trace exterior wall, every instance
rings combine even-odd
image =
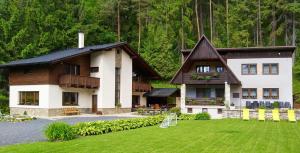
[[[181,108],[182,112],[181,110],[182,113],[193,114],[202,113],[203,108],[206,108],[208,113],[209,113],[212,119],[221,119],[223,118],[223,114],[221,112],[219,115],[218,110],[218,109],[222,109],[222,110],[226,107],[224,106],[185,106],[182,110]],[[188,113],[188,108],[192,108],[192,113]]]
[[[90,57],[88,55],[84,55],[82,56],[76,57],[68,59],[58,63],[53,64],[49,66],[35,66],[21,67],[19,68],[11,69],[9,75],[9,84],[12,85],[38,85],[49,84],[53,84],[57,85],[59,82],[59,78],[63,73],[64,75],[64,63],[67,63],[80,65],[80,75],[83,76],[89,76],[89,70],[90,66],[89,65],[90,61]],[[31,72],[26,74],[25,75],[24,70],[28,69]]]
[[[143,96],[145,93],[146,92],[132,92],[132,96],[133,95],[139,96],[140,100],[140,105],[143,106],[147,106],[147,98]]]
[[[10,102],[11,114],[23,114],[25,110],[29,114],[27,115],[38,116],[49,116],[62,115],[62,108],[70,107],[74,107],[78,108],[81,112],[90,112],[90,110],[92,106],[92,95],[93,91],[92,90],[72,88],[65,89],[61,88],[57,85],[18,85],[16,86],[10,86]],[[39,91],[39,105],[37,106],[25,105],[19,105],[19,92],[22,91]],[[73,92],[78,92],[79,96],[78,102],[78,106],[63,106],[62,103],[62,94],[64,91]]]
[[[115,108],[115,57],[115,49],[111,50],[112,51],[96,52],[91,54],[91,67],[99,67],[99,72],[97,73],[91,73],[92,78],[93,77],[99,77],[100,79],[100,88],[97,90],[95,90],[95,94],[97,94],[98,100],[98,109],[101,108]]]
[[[131,108],[132,106],[132,60],[130,56],[124,51],[121,51],[121,67],[120,72],[121,70],[120,87],[120,101],[123,109],[124,108]]]
[[[240,88],[257,88],[257,99],[242,99],[242,106],[245,106],[245,102],[249,100],[249,101],[256,100],[274,101],[278,101],[291,102],[291,106],[293,101],[292,94],[292,58],[251,58],[249,59],[227,59],[227,63],[233,72],[241,82],[242,83],[242,87]],[[279,65],[279,74],[277,75],[263,75],[262,73],[262,69],[263,63],[278,63]],[[262,90],[264,88],[279,88],[279,99],[275,100],[263,99]],[[253,63],[257,64],[257,75],[242,75],[241,72],[241,64],[251,64],[249,63]],[[241,97],[241,89],[234,89],[237,90],[235,91],[239,90],[239,92]]]

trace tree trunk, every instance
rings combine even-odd
[[[287,14],[285,14],[285,44],[287,47],[288,43],[288,23]]]
[[[200,30],[199,20],[198,11],[198,0],[195,0],[195,13],[196,17],[197,31],[198,40],[200,40],[201,35]]]
[[[184,25],[183,21],[184,15],[184,10],[182,5],[181,10],[181,50],[185,48],[184,45]]]
[[[199,7],[200,15],[199,15],[200,16],[200,35],[203,35],[204,34],[204,24],[203,24],[203,10],[202,10],[202,4],[200,3],[200,7]],[[201,2],[201,1],[200,1]]]
[[[120,34],[121,36],[120,29],[121,25],[120,24],[120,1],[118,1],[117,4],[117,28],[118,40],[120,43],[121,39],[120,36],[121,38]]]
[[[212,16],[212,0],[208,1],[210,2],[209,6],[210,4],[210,40],[212,43],[213,37],[213,29]]]
[[[296,46],[296,24],[295,17],[295,13],[293,13],[292,24],[292,45],[295,46]]]
[[[141,0],[139,0],[138,5],[139,5],[139,9],[138,22],[138,55],[140,51],[141,41]]]
[[[277,27],[276,15],[275,4],[273,4],[272,9],[272,25],[271,23],[272,27],[271,38],[271,42],[272,46],[276,46],[276,25]]]
[[[259,46],[263,46],[262,34],[261,25],[261,0],[258,0],[258,24],[259,22],[258,26],[259,30],[258,28],[259,34]]]
[[[226,28],[227,42],[227,47],[229,47],[229,18],[228,20],[229,16],[228,18],[229,14],[228,8],[229,10],[228,6],[229,8],[228,4],[228,0],[226,0]]]

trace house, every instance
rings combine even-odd
[[[11,114],[22,114],[26,111],[28,115],[39,116],[50,116],[63,115],[63,108],[74,107],[81,112],[86,113],[96,112],[100,111],[104,114],[110,114],[118,112],[130,112],[132,107],[132,97],[138,98],[142,106],[146,101],[143,94],[152,90],[151,85],[149,81],[153,79],[160,79],[159,74],[155,71],[134,51],[130,47],[127,43],[123,42],[91,46],[84,46],[84,34],[79,32],[79,37],[78,48],[75,48],[52,52],[46,55],[14,61],[0,66],[0,68],[8,69],[9,73],[9,104]]]
[[[243,107],[256,108],[261,105],[266,106],[276,101],[288,107],[292,107],[293,103],[292,88],[292,71],[294,46],[275,47],[259,47],[237,48],[215,48],[204,35],[192,50],[182,50],[183,60],[183,64],[170,83],[181,85],[181,111],[184,113],[192,113],[207,112],[211,114],[213,118],[221,118],[223,109],[227,108],[234,109],[238,109]]]

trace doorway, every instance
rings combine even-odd
[[[97,111],[97,95],[92,95],[92,113],[96,113]]]

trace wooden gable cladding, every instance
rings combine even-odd
[[[183,64],[171,81],[171,83],[176,84],[224,84],[224,82],[228,82],[230,84],[240,84],[240,82],[230,69],[226,63],[226,62],[211,44],[205,36],[202,36],[201,38],[186,58]],[[219,77],[215,77],[208,81],[209,80],[203,80],[193,79],[192,74],[197,72],[195,71],[197,70],[190,70],[193,69],[194,62],[209,62],[211,61],[218,62],[220,65],[224,67],[224,72],[221,73],[223,74],[219,74]],[[209,75],[204,73],[202,74],[196,74],[199,75]]]
[[[218,55],[217,54],[210,45],[208,41],[205,39],[200,43],[198,43],[198,44],[195,48],[191,55],[189,56],[189,60],[209,60],[209,59],[213,60],[215,59],[219,59]]]
[[[50,64],[44,65],[35,65],[23,67],[19,67],[10,69],[9,76],[9,84],[12,85],[34,85],[49,84],[53,84],[58,85],[59,83],[59,77],[63,75],[65,72],[65,65],[66,63],[71,64],[75,64],[80,65],[80,76],[90,76],[90,56],[88,55],[81,55],[83,56],[79,56],[71,58],[58,62]]]

